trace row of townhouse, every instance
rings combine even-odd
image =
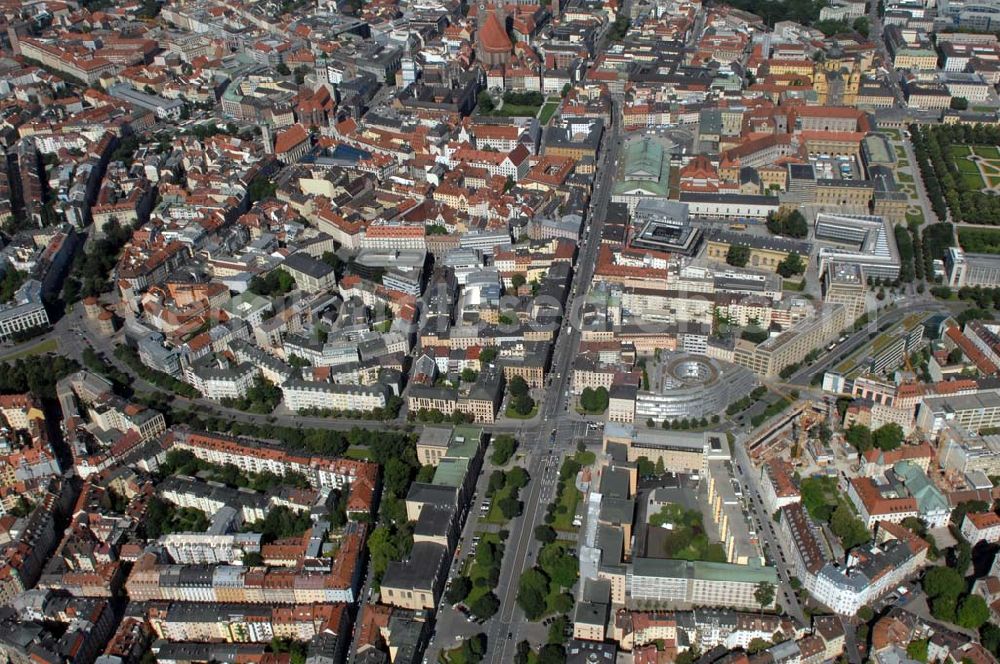
[[[244,472],[253,473],[269,472],[282,476],[291,473],[300,473],[314,487],[322,491],[349,487],[347,507],[347,513],[367,514],[371,512],[379,482],[379,468],[377,464],[358,460],[310,455],[298,455],[269,445],[265,442],[247,438],[240,438],[218,434],[195,432],[188,429],[175,428],[167,433],[166,442],[168,448],[188,450],[202,460],[219,465],[232,464]]]
[[[270,605],[351,603],[356,600],[361,586],[367,526],[361,523],[351,523],[341,540],[341,545],[334,559],[303,559],[298,567],[248,567],[241,565],[182,565],[161,563],[153,553],[143,554],[135,563],[125,583],[126,590],[131,601],[155,601],[258,604]]]
[[[229,603],[214,605],[199,603],[174,602],[167,604],[151,604],[145,612],[150,626],[158,637],[172,641],[216,641],[252,643],[266,643],[275,638],[307,641],[324,632],[343,633],[349,619],[346,604],[311,604],[284,606],[264,606]]]

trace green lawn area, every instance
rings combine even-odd
[[[902,183],[913,183],[915,179],[911,175],[904,173],[899,173],[897,176],[897,180]]]
[[[985,188],[986,184],[980,172],[979,166],[968,158],[974,153],[985,160],[1000,160],[1000,151],[994,146],[984,146],[950,145],[949,151],[962,179],[969,188],[979,190]]]
[[[582,496],[575,486],[575,474],[571,477],[567,478],[563,483],[556,502],[557,508],[551,525],[557,531],[576,531],[577,527],[572,524],[576,514],[576,510]],[[578,451],[572,459],[568,458],[563,461],[561,470],[574,463],[582,467],[593,464],[596,459],[596,455],[589,451],[580,452]]]
[[[351,446],[345,453],[345,457],[358,460],[368,460],[371,456],[371,452],[367,447]]]
[[[667,503],[658,512],[649,516],[649,522],[652,526],[668,528],[663,544],[663,550],[659,552],[669,558],[693,561],[728,562],[725,551],[720,543],[710,541],[705,530],[701,512],[696,509],[687,509],[682,505],[675,503]]]
[[[963,180],[971,189],[980,190],[986,186],[984,180],[978,171],[974,172],[969,171],[965,171],[960,168],[960,174]]]
[[[538,412],[538,405],[536,404],[528,414],[522,415],[516,412],[509,405],[505,412],[506,417],[513,419],[523,420],[527,420],[533,418]]]
[[[966,158],[957,158],[955,163],[960,173],[965,174],[967,173],[972,174],[979,175],[979,170],[978,165]]]
[[[442,664],[468,664],[464,654],[462,646],[459,646],[453,649],[442,651],[439,656],[439,662]]]
[[[5,362],[11,362],[25,357],[44,354],[50,352],[56,352],[59,348],[58,342],[55,338],[51,338],[24,349],[17,350],[7,355],[0,357],[0,361]]]
[[[980,173],[977,165],[968,159],[956,157],[955,164],[962,178],[970,188],[981,189],[985,184]],[[956,148],[963,148],[967,146],[952,146],[952,151]]]
[[[987,159],[994,160],[1000,160],[1000,148],[989,145],[977,145],[973,147],[976,154]]]
[[[478,563],[474,556],[468,556],[462,573],[467,576],[472,582],[472,589],[467,597],[463,602],[466,606],[470,606],[482,596],[487,594],[493,589],[488,582],[489,576],[489,568]],[[479,545],[480,547],[484,546],[487,542],[497,546],[502,556],[503,546],[502,541],[497,533],[491,533],[482,532],[477,533],[481,538]],[[475,582],[480,578],[488,579],[486,585],[480,585]]]
[[[895,140],[901,140],[901,135],[899,130],[892,128],[879,128],[878,131]]]
[[[852,512],[856,512],[853,506],[839,490],[836,478],[828,476],[812,476],[802,480],[800,488],[803,506],[816,521],[827,522],[839,503],[846,504]]]
[[[578,528],[572,524],[576,513],[576,509],[581,497],[580,492],[576,489],[574,479],[567,481],[559,495],[557,504],[562,507],[565,507],[565,511],[557,510],[552,526],[556,531],[574,531]]]
[[[483,115],[506,117],[535,117],[541,107],[533,105],[521,105],[504,103],[502,109],[496,109]]]
[[[539,115],[539,121],[542,125],[546,125],[558,108],[560,102],[547,102],[542,108]]]
[[[924,223],[924,216],[923,211],[919,210],[913,213],[909,212],[906,213],[906,221],[908,224],[912,222],[920,223]]]
[[[904,146],[895,146],[895,150],[897,159],[902,160],[906,160],[907,158],[906,152]]]
[[[992,187],[996,187],[1000,186],[1000,176],[987,176],[986,179],[988,186]]]
[[[502,525],[506,524],[508,520],[504,517],[498,505],[500,500],[510,496],[512,489],[511,487],[505,487],[497,492],[491,497],[492,502],[490,508],[485,517],[480,517],[480,522],[497,525]]]
[[[565,592],[558,584],[554,582],[550,584],[549,591],[546,597],[546,615],[560,613],[557,598]],[[575,543],[557,542],[546,546],[558,549],[563,553],[567,555],[568,549],[576,545]]]
[[[805,284],[805,279],[797,280],[782,279],[782,289],[789,291],[800,292],[804,290]]]

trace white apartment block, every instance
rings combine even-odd
[[[18,289],[13,302],[8,306],[0,309],[0,342],[5,342],[10,340],[19,333],[39,327],[47,327],[50,323],[48,315],[41,298],[41,283],[35,280],[30,280]]]
[[[853,615],[861,608],[889,592],[921,568],[926,558],[927,545],[891,538],[879,544],[867,545],[860,554],[852,553],[848,558],[846,565],[834,564],[818,529],[801,505],[791,505],[781,510],[780,538],[784,549],[790,553],[795,576],[815,599],[840,615]]]
[[[115,406],[101,407],[99,403],[88,408],[88,414],[93,422],[103,430],[115,430],[124,432],[131,430],[135,430],[143,441],[153,438],[166,430],[165,420],[162,414],[157,411],[144,408],[136,413],[131,414],[127,404],[122,404],[122,408]]]
[[[789,464],[780,459],[775,458],[768,461],[762,466],[760,487],[762,499],[768,514],[773,514],[776,509],[801,501],[801,494],[793,482]]]
[[[171,533],[161,537],[159,543],[176,564],[242,564],[243,553],[260,552],[261,535],[256,533],[227,534],[191,533]]]
[[[991,544],[1000,541],[1000,516],[992,512],[983,512],[981,513],[967,513],[961,525],[961,532],[964,538],[973,546],[984,540]]]
[[[255,383],[260,373],[258,368],[249,363],[242,363],[234,368],[218,368],[209,366],[189,367],[185,370],[185,380],[199,391],[206,398],[218,400],[229,398],[236,399],[245,397],[248,391]]]
[[[375,409],[384,408],[387,404],[387,390],[383,387],[370,387],[351,385],[345,385],[316,381],[305,381],[294,379],[286,382],[282,387],[285,405],[296,412],[310,409],[370,412]]]

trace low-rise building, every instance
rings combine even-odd
[[[773,514],[777,509],[801,501],[801,494],[793,479],[791,466],[785,460],[774,458],[765,462],[761,468],[761,496],[768,514]]]
[[[390,562],[380,584],[382,601],[392,606],[413,610],[436,610],[443,588],[450,556],[446,547],[430,542],[416,542],[406,560],[399,562]]]
[[[315,258],[304,252],[300,252],[289,255],[281,265],[294,279],[297,287],[308,292],[315,293],[327,291],[336,285],[334,269],[322,261]]]
[[[628,580],[629,594],[633,602],[646,600],[677,606],[693,605],[706,606],[723,606],[739,608],[761,608],[755,597],[756,588],[761,583],[777,584],[777,574],[774,568],[757,564],[743,565],[637,557],[633,561]]]
[[[974,546],[982,540],[992,544],[1000,540],[1000,516],[993,512],[971,512],[966,514],[961,525],[961,533],[968,543]]]
[[[895,523],[900,523],[906,518],[918,516],[918,508],[916,499],[910,496],[902,495],[890,488],[882,489],[870,477],[851,478],[848,487],[847,495],[858,510],[860,517],[870,530],[879,522],[884,521]]]

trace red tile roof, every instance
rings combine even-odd
[[[496,12],[489,12],[482,27],[479,31],[477,38],[484,51],[491,53],[509,53],[512,49],[512,44],[509,37]]]
[[[309,134],[301,124],[295,124],[287,130],[278,135],[275,144],[275,153],[282,154],[288,152],[297,147],[309,138]]]

